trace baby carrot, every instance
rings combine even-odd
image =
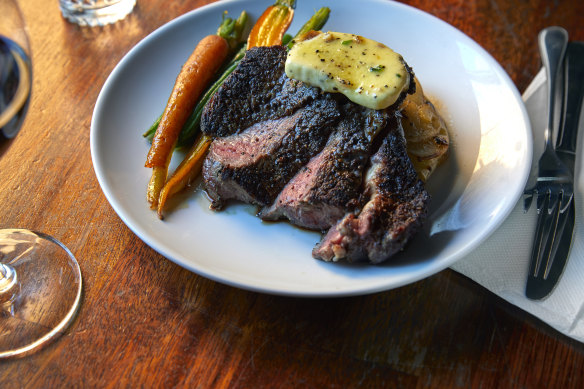
[[[159,192],[166,179],[171,156],[180,131],[194,107],[199,97],[212,79],[227,57],[229,50],[229,45],[227,41],[218,35],[209,35],[201,40],[180,71],[156,132],[146,161],[145,166],[153,169],[153,174],[148,189],[147,198],[153,209],[157,208]]]
[[[163,209],[168,199],[173,195],[183,189],[188,185],[197,177],[201,170],[202,165],[209,146],[212,140],[212,138],[201,133],[189,151],[187,155],[177,168],[175,172],[166,183],[160,192],[157,211],[159,219],[163,219]]]
[[[295,0],[277,0],[273,5],[268,7],[262,14],[253,27],[249,35],[247,43],[247,49],[252,47],[276,45],[281,43],[284,34],[292,22],[294,13]]]

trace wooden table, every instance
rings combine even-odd
[[[34,57],[34,94],[24,128],[14,141],[0,145],[0,228],[18,226],[43,231],[61,239],[79,259],[84,278],[83,301],[76,320],[58,340],[26,358],[0,362],[0,387],[176,387],[391,387],[584,387],[584,345],[569,339],[450,269],[400,289],[366,296],[334,299],[304,299],[258,294],[219,284],[182,269],[149,248],[126,227],[105,199],[93,172],[89,147],[90,122],[96,98],[109,73],[127,51],[153,30],[174,18],[209,1],[141,0],[128,20],[100,29],[84,29],[64,21],[59,13],[57,1],[20,0],[29,29]],[[539,29],[558,23],[568,29],[572,39],[584,40],[584,2],[577,0],[528,0],[513,2],[506,0],[413,0],[403,1],[449,22],[478,42],[500,62],[522,92],[540,68],[536,39]]]

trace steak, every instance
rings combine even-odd
[[[368,260],[373,263],[380,263],[398,252],[421,227],[426,217],[430,198],[407,155],[406,147],[399,122],[395,122],[379,149],[371,158],[371,166],[367,174],[365,193],[369,196],[369,200],[360,211],[348,213],[330,229],[321,241],[313,250],[313,257],[327,261],[336,261],[343,259],[350,261]]]
[[[206,106],[201,117],[201,130],[209,136],[218,137],[212,144],[203,166],[203,177],[208,195],[212,198],[214,208],[221,208],[226,200],[238,200],[262,206],[269,206],[288,182],[308,161],[322,149],[341,114],[338,102],[333,95],[320,92],[318,88],[310,87],[301,82],[287,78],[284,69],[287,51],[281,46],[251,48],[237,68],[226,80]]]
[[[271,207],[263,209],[258,216],[265,220],[276,220],[287,217],[292,224],[311,229],[323,230],[330,227],[348,211],[357,207],[362,189],[363,174],[370,157],[372,145],[376,135],[387,126],[389,116],[387,112],[365,109],[352,103],[348,103],[343,106],[343,117],[336,125],[324,149],[317,155],[287,184]]]
[[[407,155],[399,120],[399,112],[391,108],[377,111],[354,104],[341,94],[331,94],[286,77],[284,70],[286,51],[282,46],[252,48],[205,107],[201,120],[201,131],[215,139],[203,164],[203,183],[215,209],[220,208],[230,199],[260,206],[259,216],[265,220],[287,219],[293,224],[310,229],[329,230],[313,251],[313,256],[327,261],[346,260],[350,261],[367,260],[378,263],[388,258],[400,249],[420,227],[425,217],[429,198]],[[413,81],[408,94],[415,90]],[[402,97],[393,108],[400,104]]]
[[[316,99],[330,98],[318,88],[308,86],[302,82],[290,79],[286,76],[284,68],[287,52],[283,46],[272,46],[270,47],[254,47],[247,51],[244,58],[206,105],[201,116],[201,131],[207,135],[214,137],[222,137],[238,133],[259,122],[289,116],[297,110],[308,105]]]
[[[271,204],[290,179],[308,162],[311,157],[320,151],[326,142],[336,120],[340,114],[333,99],[320,99],[299,110],[290,116],[279,119],[266,120],[255,124],[242,132],[217,139],[212,143],[208,155],[203,164],[203,177],[208,194],[213,201],[213,208],[220,208],[228,198],[262,206]]]

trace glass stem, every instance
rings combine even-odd
[[[6,264],[0,264],[0,304],[12,300],[14,296],[14,290],[17,283],[17,275],[13,268]]]

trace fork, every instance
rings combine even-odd
[[[523,205],[526,212],[530,207],[535,196],[538,218],[530,270],[532,276],[546,279],[549,274],[554,256],[558,246],[557,233],[559,224],[561,228],[561,215],[565,214],[573,199],[573,177],[571,171],[558,157],[555,150],[552,131],[557,130],[555,118],[555,107],[557,75],[566,50],[568,37],[564,29],[557,27],[551,27],[542,31],[539,36],[539,45],[543,64],[546,70],[548,90],[548,123],[544,132],[544,138],[545,142],[544,151],[538,162],[538,174],[536,183],[534,187],[524,192],[527,196]]]

